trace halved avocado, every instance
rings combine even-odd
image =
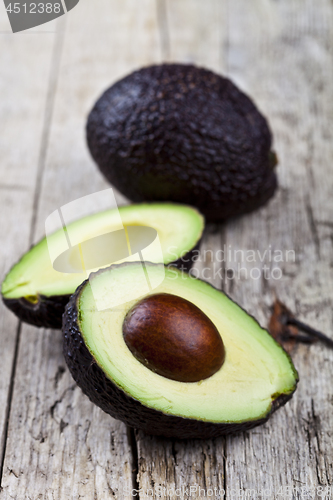
[[[266,422],[270,414],[288,401],[297,387],[298,376],[290,357],[268,332],[225,294],[206,283],[174,268],[148,263],[127,263],[110,267],[90,276],[90,280],[82,283],[67,305],[63,318],[63,347],[65,359],[74,379],[91,401],[113,417],[150,434],[181,438],[209,438],[249,429]],[[209,375],[209,366],[202,378],[189,382],[175,368],[174,358],[178,356],[177,347],[190,362],[192,356],[198,356],[198,373],[204,360],[214,368]],[[219,361],[213,361],[202,349],[202,344],[209,348],[216,342],[215,329],[223,340],[217,348]],[[154,351],[159,344],[171,345],[174,355],[161,361]],[[191,312],[191,308],[201,313],[199,323]],[[202,339],[195,336],[203,324]],[[136,346],[129,334],[133,333],[139,342]],[[168,371],[162,374],[164,367],[174,372],[170,375]],[[209,331],[207,340],[205,323]],[[165,355],[165,347],[159,351]],[[184,314],[183,301],[187,308]],[[147,333],[148,343],[144,338]]]
[[[115,262],[122,262],[126,260],[148,260],[154,262],[173,263],[189,268],[194,250],[198,248],[204,227],[204,219],[196,209],[183,205],[162,203],[131,205],[109,210],[85,217],[72,223],[43,239],[29,250],[9,272],[2,284],[1,292],[4,303],[10,309],[22,320],[33,325],[61,329],[62,315],[70,296],[89,275],[89,271],[106,267]],[[52,263],[50,255],[53,250],[60,254]],[[124,228],[119,230],[119,214]]]

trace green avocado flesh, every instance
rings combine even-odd
[[[177,260],[197,244],[202,234],[204,224],[203,217],[196,210],[184,205],[162,203],[158,204],[147,204],[131,205],[98,213],[81,219],[67,225],[66,232],[71,242],[88,242],[81,245],[85,253],[84,262],[91,262],[91,267],[82,265],[82,253],[79,245],[75,244],[61,255],[52,265],[49,252],[50,245],[54,252],[62,253],[64,242],[64,231],[60,230],[42,240],[23,256],[7,275],[2,284],[2,294],[4,299],[13,299],[24,298],[31,304],[37,303],[40,295],[47,297],[70,295],[88,276],[90,271],[109,266],[114,262],[121,262],[125,260],[139,260],[137,250],[141,251],[144,259],[148,261],[169,263]],[[119,212],[124,229],[119,231]],[[158,239],[155,232],[151,238],[149,228],[157,231]],[[134,239],[128,241],[128,233]]]
[[[297,373],[290,358],[277,342],[254,319],[223,293],[204,282],[179,271],[175,268],[149,264],[132,263],[124,266],[114,266],[92,276],[80,292],[76,302],[79,329],[88,350],[104,373],[116,386],[143,405],[169,415],[216,423],[235,423],[265,418],[272,409],[272,403],[278,396],[291,394],[295,389],[297,382]],[[222,338],[225,349],[225,362],[215,374],[204,380],[192,383],[175,381],[154,373],[135,358],[125,343],[122,331],[124,319],[129,310],[143,297],[159,293],[176,295],[185,299],[200,308],[214,324]],[[132,298],[127,301],[129,290]]]

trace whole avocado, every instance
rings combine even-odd
[[[134,72],[116,83],[103,93],[89,114],[87,125],[87,141],[91,154],[106,178],[127,197],[134,201],[174,201],[193,205],[199,208],[208,221],[219,221],[251,211],[262,205],[274,194],[277,184],[275,172],[276,156],[271,150],[272,136],[266,120],[250,99],[229,80],[208,70],[191,65],[177,64],[162,64],[144,68]]]

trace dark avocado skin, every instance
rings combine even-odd
[[[16,299],[7,299],[2,296],[3,303],[21,320],[29,324],[39,327],[57,329],[61,329],[62,325],[62,315],[70,298],[70,295],[53,296],[47,297],[42,295],[38,297],[38,303],[34,304],[31,303],[23,297]]]
[[[274,156],[271,150],[271,134],[266,120],[248,97],[237,88],[230,80],[205,69],[183,64],[161,64],[140,69],[114,84],[98,100],[89,115],[86,129],[88,146],[93,157],[105,177],[126,196],[134,201],[173,201],[197,206],[209,222],[217,222],[255,209],[264,204],[275,192],[277,185]]]
[[[233,434],[251,429],[266,422],[271,414],[290,400],[293,394],[281,395],[273,401],[271,411],[265,418],[238,423],[214,423],[168,415],[143,405],[137,400],[128,395],[109,379],[98,365],[86,346],[79,327],[77,303],[81,292],[88,280],[86,280],[78,288],[66,306],[63,318],[63,352],[68,367],[75,381],[92,402],[114,418],[121,420],[130,427],[139,428],[148,434],[181,439],[196,438],[206,439],[228,434]],[[128,264],[121,264],[110,267],[118,267]]]
[[[38,295],[38,303],[34,304],[22,297],[15,299],[6,299],[2,294],[2,299],[7,308],[11,310],[18,318],[26,323],[39,327],[58,329],[62,329],[62,316],[65,310],[65,307],[69,300],[71,295],[60,295],[47,297],[43,295]],[[182,257],[172,263],[175,266],[182,270],[189,272],[193,264],[193,256],[196,250],[200,248],[201,237],[195,246],[195,247]]]

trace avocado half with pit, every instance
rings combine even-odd
[[[232,81],[206,69],[184,64],[161,64],[143,68],[130,74],[114,84],[101,95],[90,112],[87,123],[87,141],[91,154],[104,176],[126,196],[133,201],[171,201],[185,203],[198,207],[208,221],[219,221],[251,211],[266,203],[276,190],[277,182],[275,171],[276,156],[272,149],[272,135],[267,121],[250,98],[237,88]]]
[[[290,399],[296,388],[298,376],[290,357],[265,329],[227,296],[207,283],[175,268],[149,263],[127,263],[112,266],[92,275],[89,280],[80,285],[68,304],[63,317],[63,347],[65,359],[74,379],[91,401],[113,417],[150,434],[181,438],[208,438],[249,429],[265,422],[272,413]]]
[[[37,326],[53,328],[61,328],[63,311],[70,297],[81,283],[88,277],[91,270],[95,271],[116,262],[132,260],[148,260],[154,262],[172,263],[190,269],[194,250],[198,248],[204,227],[204,219],[196,209],[183,205],[159,203],[131,205],[105,211],[88,216],[71,223],[55,232],[32,247],[9,272],[3,281],[1,290],[3,302],[22,320]],[[59,256],[52,263],[50,255],[59,250]]]

